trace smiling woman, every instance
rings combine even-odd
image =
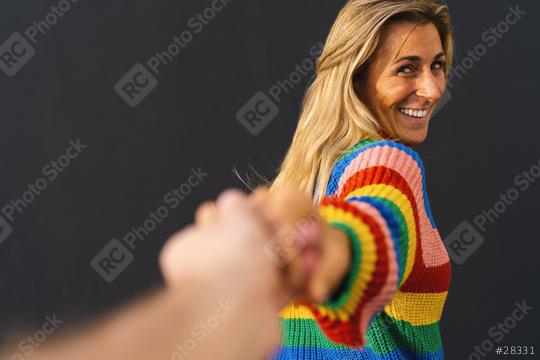
[[[422,161],[411,147],[426,139],[430,118],[444,93],[453,53],[452,31],[447,6],[436,0],[349,0],[338,15],[317,64],[316,78],[307,91],[298,125],[290,147],[272,186],[272,191],[279,191],[285,183],[292,183],[311,196],[322,218],[322,223],[333,230],[323,232],[320,264],[311,281],[312,299],[294,301],[282,311],[282,343],[274,359],[441,359],[443,354],[439,323],[450,283],[450,262],[430,210]]]
[[[437,30],[433,23],[420,24],[410,21],[403,20],[391,24],[382,34],[381,44],[377,50],[365,74],[355,79],[355,88],[359,96],[387,131],[396,135],[406,143],[415,144],[422,142],[426,137],[430,118],[444,91],[446,81],[444,72],[445,62],[445,54],[442,49],[441,39]]]

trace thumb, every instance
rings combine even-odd
[[[326,301],[330,296],[336,290],[347,275],[350,270],[351,259],[351,251],[348,237],[343,231],[331,226],[327,226],[323,239],[321,256],[318,265],[315,269],[307,288],[307,295],[310,300],[319,303]]]

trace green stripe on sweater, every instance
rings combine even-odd
[[[397,348],[404,347],[409,349],[414,352],[421,354],[435,352],[442,348],[438,322],[434,324],[422,326],[414,326],[404,321],[398,320],[394,320],[382,312],[374,318],[366,335],[367,342],[366,347],[381,355],[383,355],[393,351]],[[334,343],[325,336],[314,319],[282,319],[281,322],[283,329],[282,342],[282,346],[289,347],[296,347],[338,349],[347,349],[348,347],[344,345]]]
[[[367,139],[368,140],[363,140],[359,142],[355,145],[349,149],[348,148],[347,152],[338,158],[338,161],[347,156],[352,152],[365,146],[376,142],[381,140],[377,140]]]

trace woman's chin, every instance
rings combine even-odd
[[[398,137],[405,143],[411,145],[416,145],[420,144],[425,141],[428,131],[428,127],[426,126],[425,128],[412,130],[400,131],[398,133]]]
[[[400,112],[397,113],[398,117],[394,119],[396,126],[396,131],[399,138],[404,142],[411,145],[418,144],[422,143],[427,138],[428,130],[431,114],[427,114],[427,115],[421,118],[417,118],[403,114]]]

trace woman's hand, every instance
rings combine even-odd
[[[323,229],[322,242],[321,259],[308,285],[307,295],[309,300],[318,303],[328,300],[331,294],[335,292],[350,271],[352,253],[351,252],[350,242],[345,232],[337,228],[330,226],[325,221],[322,225]]]

